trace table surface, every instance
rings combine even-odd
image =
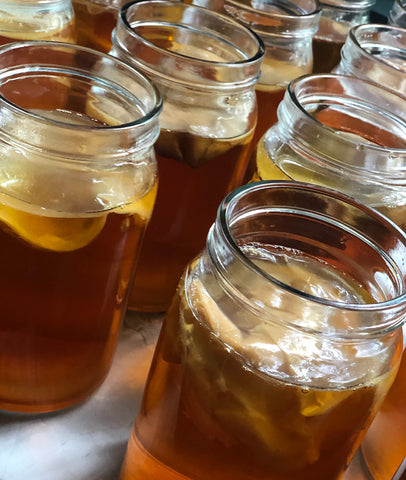
[[[101,388],[86,402],[77,407],[53,414],[41,415],[25,415],[0,413],[0,480],[117,480],[135,415],[139,407],[145,380],[162,320],[158,316],[140,315],[129,312],[126,317],[118,346],[110,373]],[[343,480],[372,480],[363,470],[362,460],[357,456],[354,460]]]

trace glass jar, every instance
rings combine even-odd
[[[119,11],[122,6],[128,1],[126,0],[72,0],[76,18],[77,42],[80,45],[95,49],[107,53],[110,51],[112,43],[111,38],[112,31],[116,25]]]
[[[75,43],[76,39],[74,16],[71,0],[10,0],[6,1],[0,1],[0,45],[19,40],[49,40]]]
[[[147,381],[141,406],[129,441],[120,479],[169,480],[279,479],[338,480],[343,474],[395,376],[402,350],[402,324],[405,318],[405,278],[406,238],[402,232],[382,215],[333,190],[295,182],[259,182],[241,187],[225,198],[208,236],[206,250],[189,264],[163,325]]]
[[[267,132],[257,149],[255,178],[300,180],[330,187],[353,196],[363,203],[376,208],[393,220],[406,231],[406,98],[365,80],[337,75],[315,75],[300,78],[291,83],[278,112],[279,122]],[[379,413],[372,430],[379,434],[367,433],[368,449],[374,453],[370,456],[374,473],[378,466],[383,473],[376,478],[389,480],[406,453],[406,413],[403,394],[405,385],[403,372],[395,381],[393,393],[383,414]],[[406,368],[403,360],[401,372]],[[392,441],[387,441],[389,434]]]
[[[368,23],[370,18],[370,11],[376,0],[321,0],[321,6],[322,8],[318,31],[314,37],[313,46],[313,54],[314,58],[313,73],[330,73],[340,61],[340,51],[351,28],[359,24]]]
[[[402,28],[406,28],[406,0],[394,0],[391,8],[388,14],[388,23],[391,25],[397,26]]]
[[[268,2],[247,0],[208,0],[202,0],[209,6],[225,13],[241,22],[259,35],[264,43],[265,47],[265,54],[261,69],[261,75],[256,85],[256,91],[258,106],[258,121],[251,144],[250,155],[260,139],[269,127],[277,121],[277,108],[284,95],[287,86],[290,81],[299,76],[311,72],[313,67],[312,40],[318,28],[320,13],[320,5],[318,0],[300,0],[293,2],[286,0]],[[203,1],[201,0],[194,0],[194,3]]]
[[[65,43],[51,42],[13,42],[0,48],[0,252],[2,271],[0,282],[0,409],[26,412],[47,412],[67,407],[85,399],[101,384],[110,367],[126,305],[135,262],[145,228],[150,217],[157,189],[155,156],[152,147],[159,133],[158,115],[161,108],[161,96],[149,80],[126,64],[112,57]]]
[[[406,30],[401,28],[386,25],[370,24],[365,24],[352,27],[341,51],[341,60],[334,72],[353,76],[373,81],[385,87],[390,88],[399,93],[406,95]]]
[[[241,183],[247,164],[247,154],[257,119],[257,108],[255,89],[264,52],[262,41],[255,33],[233,19],[214,11],[182,2],[149,0],[127,4],[121,11],[119,21],[113,35],[113,54],[144,72],[159,87],[164,101],[162,114],[160,118],[161,134],[155,146],[159,173],[159,188],[153,216],[147,230],[135,276],[129,307],[136,310],[163,311],[168,307],[186,263],[204,247],[208,230],[215,218],[219,203],[226,194]]]

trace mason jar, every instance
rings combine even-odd
[[[313,73],[330,73],[340,60],[340,51],[345,41],[349,31],[354,26],[369,22],[371,9],[376,0],[321,0],[321,6],[322,8],[318,31],[314,37],[313,44],[313,52],[314,58]]]
[[[154,211],[145,236],[129,303],[130,308],[143,311],[164,311],[168,307],[186,263],[203,248],[209,227],[213,223],[219,203],[226,194],[241,183],[247,164],[247,153],[257,120],[257,105],[255,93],[255,84],[259,76],[264,53],[263,43],[255,33],[230,17],[208,9],[180,2],[160,0],[148,0],[129,3],[121,10],[117,26],[112,36],[113,44],[112,54],[136,67],[149,76],[159,88],[163,97],[163,110],[160,119],[161,133],[155,145],[159,174],[159,187]]]
[[[335,74],[305,76],[291,83],[278,111],[279,120],[261,140],[256,153],[256,173],[253,179],[280,179],[304,181],[333,188],[352,196],[363,203],[379,210],[406,231],[406,97],[362,79]],[[365,439],[363,451],[370,468],[374,474],[380,471],[379,480],[391,480],[406,453],[406,412],[404,405],[406,354],[404,356],[401,369],[382,411],[378,415]]]
[[[101,51],[105,53],[109,52],[112,44],[111,37],[112,32],[117,22],[118,15],[120,8],[129,0],[72,0],[76,18],[77,42],[78,44]]]
[[[151,215],[157,188],[157,171],[153,145],[159,133],[158,117],[161,107],[161,98],[158,91],[147,78],[118,59],[70,44],[54,42],[13,42],[0,48],[0,264],[0,409],[24,412],[47,412],[71,406],[85,399],[100,386],[109,370],[126,308],[131,279],[145,228]]]
[[[0,1],[0,45],[19,40],[49,40],[75,43],[76,37],[74,14],[71,0],[7,0],[5,1]]]
[[[388,23],[391,25],[397,26],[402,28],[406,28],[406,0],[394,0],[391,8],[388,14]]]
[[[353,76],[373,81],[406,96],[406,30],[401,28],[388,25],[372,24],[357,25],[351,29],[341,50],[341,59],[334,72]]]
[[[321,8],[318,0],[300,0],[293,2],[286,0],[275,2],[261,2],[249,0],[193,0],[193,3],[198,3],[210,8],[223,12],[241,22],[259,35],[264,43],[265,47],[265,54],[261,69],[261,75],[256,85],[256,91],[258,106],[258,119],[250,150],[251,154],[259,140],[269,127],[277,121],[277,108],[284,95],[287,86],[290,81],[299,76],[311,72],[313,67],[312,40],[318,28]]]
[[[163,325],[145,388],[142,403],[130,437],[120,479],[259,480],[266,478],[320,480],[337,480],[341,478],[396,374],[402,350],[402,324],[405,319],[405,276],[406,240],[403,232],[381,214],[336,191],[308,184],[280,181],[247,184],[228,195],[221,204],[216,221],[208,235],[206,248],[188,265]]]

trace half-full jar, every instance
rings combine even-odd
[[[0,48],[0,361],[0,409],[28,412],[52,411],[72,405],[86,398],[101,384],[109,369],[126,307],[130,284],[145,227],[151,215],[157,188],[157,168],[152,146],[159,133],[158,115],[161,108],[161,96],[149,80],[126,64],[112,57],[65,43],[49,42],[14,42]]]
[[[0,45],[19,40],[55,40],[74,43],[76,39],[74,16],[71,0],[9,0],[7,1],[0,1]]]
[[[118,14],[120,9],[128,0],[72,0],[76,18],[77,42],[78,44],[101,51],[105,53],[109,52],[112,44],[111,37],[112,32],[117,22]]]
[[[246,185],[229,195],[221,205],[216,222],[208,236],[206,249],[187,268],[176,296],[166,316],[144,392],[143,401],[130,438],[120,480],[299,480],[337,480],[341,478],[395,376],[402,350],[402,323],[405,317],[406,240],[404,233],[382,215],[335,191],[297,182],[261,182]]]
[[[330,73],[340,60],[340,50],[344,43],[350,29],[354,26],[361,24],[368,23],[370,18],[370,11],[376,0],[321,0],[321,5],[322,9],[318,31],[314,37],[313,48],[314,60],[313,73]]]
[[[406,29],[388,25],[370,24],[364,24],[351,28],[341,52],[341,60],[334,72],[353,76],[373,81],[406,96]]]
[[[215,218],[218,206],[225,195],[241,183],[247,164],[247,153],[256,123],[257,111],[255,87],[264,53],[263,43],[256,34],[232,18],[211,10],[181,2],[150,0],[127,4],[122,10],[113,38],[113,54],[135,66],[146,74],[158,85],[164,100],[163,110],[160,120],[161,132],[155,147],[158,162],[159,186],[157,199],[152,218],[146,233],[136,273],[129,305],[132,309],[155,311],[166,310],[175,291],[178,281],[187,262],[203,248],[208,231]]]

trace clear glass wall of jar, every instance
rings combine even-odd
[[[117,27],[113,33],[113,54],[126,61],[149,76],[159,88],[163,97],[163,110],[160,118],[161,132],[155,147],[157,155],[159,174],[158,196],[151,221],[147,230],[134,281],[134,287],[129,304],[131,309],[161,311],[168,307],[186,263],[203,248],[208,230],[215,218],[219,203],[226,194],[241,183],[247,164],[247,155],[257,118],[257,106],[255,88],[264,54],[264,44],[256,34],[232,18],[205,8],[180,2],[152,0],[128,3],[121,11]]]
[[[395,225],[377,212],[335,191],[296,182],[259,182],[239,188],[222,202],[217,219],[208,236],[206,249],[188,267],[163,325],[139,412],[129,441],[120,479],[167,480],[257,480],[270,479],[337,480],[341,478],[395,376],[402,350],[402,324],[405,314],[406,237]]]
[[[110,51],[112,43],[111,40],[111,35],[114,28],[116,26],[119,10],[129,0],[72,0],[76,18],[77,42],[80,45],[95,49],[106,53]]]
[[[30,413],[52,411],[68,407],[84,400],[100,386],[109,370],[124,314],[135,263],[145,229],[151,215],[157,188],[157,166],[152,146],[159,133],[158,116],[162,106],[160,94],[147,78],[118,59],[71,44],[55,42],[12,42],[0,48],[0,265],[0,409]]]
[[[74,43],[76,40],[75,23],[73,10],[71,0],[10,0],[6,1],[0,1],[0,45],[19,40],[54,40]]]
[[[389,24],[403,28],[406,28],[406,0],[394,0],[393,4],[388,14],[388,22]]]
[[[259,140],[269,127],[277,121],[277,108],[284,95],[288,83],[295,78],[312,71],[313,63],[312,43],[314,35],[318,28],[320,13],[320,5],[318,0],[300,0],[293,2],[286,0],[269,2],[245,0],[193,0],[193,4],[199,4],[217,11],[221,11],[238,20],[258,34],[264,42],[265,48],[265,54],[261,70],[261,75],[256,86],[256,91],[258,103],[258,120],[250,150],[251,154]]]
[[[370,11],[376,0],[321,0],[321,5],[322,9],[318,31],[314,37],[313,46],[314,65],[313,70],[314,73],[330,73],[340,61],[340,50],[344,43],[350,29],[354,26],[361,24],[368,23],[370,18]]]
[[[406,96],[406,30],[401,28],[388,25],[370,24],[364,24],[352,28],[349,33],[341,51],[341,60],[334,72],[353,76],[376,82],[376,83],[391,89]]]

